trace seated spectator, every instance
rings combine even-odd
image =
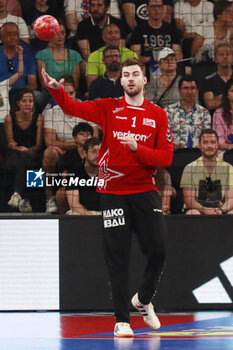
[[[89,100],[93,100],[97,98],[120,97],[124,95],[124,91],[120,81],[121,71],[121,56],[119,48],[112,46],[107,46],[103,52],[103,62],[106,67],[106,71],[103,76],[99,77],[91,83],[89,90]]]
[[[73,50],[65,48],[65,44],[66,32],[63,22],[59,20],[60,27],[59,28],[59,32],[49,43],[47,48],[36,53],[37,67],[39,78],[42,88],[41,94],[37,95],[37,99],[40,104],[42,109],[44,108],[50,97],[49,93],[44,87],[43,80],[41,76],[41,71],[44,67],[48,73],[54,78],[59,80],[63,74],[69,74],[73,76],[74,81],[75,85],[75,90],[77,90],[79,84],[80,70],[80,66],[82,59],[79,53]]]
[[[60,156],[58,164],[58,168],[59,174],[62,173],[64,178],[66,178],[70,174],[74,173],[80,166],[84,164],[85,158],[85,152],[83,148],[85,142],[89,139],[93,137],[93,129],[91,125],[85,122],[81,122],[74,126],[72,135],[75,143],[75,148],[67,151],[65,154]],[[65,214],[69,209],[67,200],[65,187],[61,186],[56,192],[56,201],[59,214]],[[85,136],[87,132],[88,137]]]
[[[45,176],[47,176],[47,173],[52,173],[56,171],[56,165],[61,155],[65,154],[66,151],[72,149],[76,146],[72,136],[73,129],[75,125],[79,123],[82,119],[66,115],[58,105],[46,111],[44,126],[44,133],[46,148],[44,152],[42,163]],[[53,191],[55,190],[49,186],[45,186],[45,192],[47,201],[46,206],[46,213],[53,213],[57,211],[57,208]],[[75,93],[74,83],[67,79],[69,82],[64,81],[64,90],[71,98],[75,100],[76,91]],[[83,136],[86,140],[89,136],[89,129],[85,132],[83,132]],[[98,128],[93,123],[90,123],[93,127],[94,125],[96,130]]]
[[[106,69],[105,65],[103,62],[103,50],[108,46],[115,46],[119,48],[121,54],[122,62],[129,58],[137,57],[136,53],[125,47],[120,45],[121,35],[119,27],[115,24],[107,24],[103,30],[102,37],[106,45],[101,47],[97,50],[91,53],[88,58],[88,62],[86,67],[87,83],[89,88],[92,81],[98,77],[103,75]]]
[[[157,50],[161,50],[161,48],[166,47],[172,48],[175,53],[177,59],[182,58],[181,41],[180,34],[177,30],[172,24],[168,23],[163,20],[163,0],[148,0],[147,7],[148,16],[148,20],[141,24],[135,27],[130,40],[130,49],[136,52],[140,60],[145,64],[146,64],[151,76],[155,74],[158,67],[158,63],[154,58],[153,51]]]
[[[208,109],[212,114],[217,108],[221,107],[222,103],[222,95],[225,89],[226,82],[233,77],[232,67],[233,59],[233,55],[232,48],[229,44],[225,43],[220,43],[215,48],[214,60],[217,65],[217,71],[208,76],[206,76],[203,82],[203,88],[202,86],[204,104]]]
[[[174,149],[183,148],[187,148],[198,147],[200,133],[203,128],[210,128],[211,124],[211,118],[210,114],[207,109],[203,107],[197,103],[198,92],[198,88],[194,78],[189,75],[185,75],[179,82],[179,87],[180,101],[170,105],[165,108],[171,128],[172,134],[173,139]]]
[[[164,215],[166,215],[170,214],[170,211],[171,197],[175,195],[175,190],[172,186],[171,177],[169,173],[166,169],[162,167],[158,167],[157,170],[155,179],[158,190],[162,200],[162,210]]]
[[[183,188],[184,201],[186,214],[190,215],[212,215],[233,214],[233,167],[229,164],[217,158],[217,153],[219,146],[217,132],[211,129],[206,129],[201,132],[199,146],[202,153],[201,157],[186,166],[183,173],[180,186]]]
[[[114,17],[108,14],[108,12],[110,5],[110,0],[90,0],[90,14],[91,16],[83,20],[78,24],[76,37],[78,46],[85,61],[87,61],[90,53],[102,47],[105,43],[102,37],[102,32],[104,27],[108,24],[113,23],[117,25],[120,29],[121,35],[121,46],[125,46],[125,41],[126,35],[125,30],[122,24],[120,19]]]
[[[24,71],[23,56],[23,49],[21,46],[17,46],[18,62],[18,68],[15,74],[12,75],[9,79],[3,80],[0,84],[0,123],[4,123],[4,119],[6,115],[8,115],[10,111],[9,96],[9,89],[10,91],[12,85],[22,76]]]
[[[214,21],[213,14],[213,5],[211,2],[204,0],[180,0],[175,3],[174,10],[174,17],[177,28],[180,30],[183,40],[183,52],[185,58],[190,57],[191,53],[191,46],[193,39],[196,35],[196,33],[203,33],[206,27],[207,31],[212,25],[213,19]]]
[[[233,149],[233,93],[233,79],[230,79],[226,84],[225,90],[222,97],[222,107],[217,109],[213,115],[213,129],[217,132],[219,139],[219,148],[224,151]]]
[[[14,23],[18,26],[19,34],[19,39],[20,39],[28,44],[29,44],[30,41],[29,36],[29,32],[26,24],[23,18],[15,16],[9,13],[8,12],[7,10],[8,0],[1,0],[0,13],[0,29],[4,23],[10,22]]]
[[[3,24],[0,31],[3,45],[0,49],[0,81],[8,79],[14,75],[18,70],[19,58],[18,49],[19,33],[17,24],[11,22]],[[23,58],[24,70],[23,74],[12,86],[10,93],[10,97],[14,98],[14,97],[19,90],[23,88],[28,88],[33,91],[37,88],[37,83],[36,68],[35,59],[29,53],[23,52]]]
[[[127,24],[129,28],[131,31],[138,25],[143,23],[143,21],[147,21],[148,19],[147,4],[146,0],[123,0],[121,1],[123,13]],[[164,7],[164,11],[163,20],[169,23],[171,23],[173,16],[173,1],[168,0],[164,0],[163,3]]]
[[[178,90],[178,84],[181,77],[177,73],[177,63],[174,51],[169,48],[163,48],[158,54],[158,62],[161,73],[161,75],[150,81],[146,86],[146,97],[152,102],[164,108],[165,107],[176,102],[180,96]]]
[[[71,35],[75,35],[77,30],[77,27],[80,21],[89,17],[90,16],[89,7],[89,1],[85,0],[65,0],[64,4],[65,8],[65,12],[67,28],[71,31]],[[119,8],[118,1],[116,0],[111,0],[109,10],[109,14],[117,18],[120,18],[121,16]]]
[[[26,179],[26,169],[36,169],[41,166],[43,133],[43,115],[38,115],[35,111],[35,102],[33,93],[28,89],[22,89],[19,94],[15,105],[10,114],[5,117],[5,130],[9,149],[6,155],[6,165],[8,169],[12,169],[14,172],[14,182],[13,193],[8,203],[8,205],[14,208],[19,208],[19,212],[31,212],[32,208],[28,200],[24,199]]]
[[[83,147],[84,151],[85,159],[84,165],[81,165],[75,169],[75,175],[78,180],[77,186],[76,184],[71,185],[66,188],[66,193],[68,202],[70,209],[67,213],[69,215],[101,215],[100,208],[100,199],[99,194],[96,190],[96,184],[94,180],[97,182],[98,166],[98,157],[100,146],[101,141],[99,139],[91,138],[85,142]],[[85,186],[80,184],[80,180],[85,182]],[[91,182],[92,179],[93,184],[89,185],[87,181]]]
[[[198,28],[194,37],[191,49],[191,54],[195,56],[197,61],[213,59],[214,55],[214,50],[215,46],[223,42],[230,43],[233,38],[233,5],[231,1],[223,0],[217,1],[214,5],[214,21]]]

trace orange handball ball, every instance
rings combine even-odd
[[[59,24],[57,20],[52,16],[48,15],[43,15],[39,17],[38,17],[34,23],[33,26],[35,34],[39,39],[45,41],[49,41],[51,40],[58,34],[59,30]]]

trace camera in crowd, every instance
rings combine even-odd
[[[208,207],[220,207],[222,204],[222,187],[221,182],[220,180],[216,180],[212,181],[211,177],[206,177],[206,179],[204,180],[200,180],[199,185],[198,202],[202,204],[203,206]]]

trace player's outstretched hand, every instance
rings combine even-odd
[[[138,145],[135,139],[133,139],[135,138],[131,136],[127,136],[125,137],[118,137],[118,141],[119,139],[121,144],[128,145],[130,149],[134,152],[137,150],[138,146]]]
[[[48,75],[44,68],[43,67],[41,71],[41,75],[42,75],[45,86],[52,89],[59,89],[61,85],[53,78]]]

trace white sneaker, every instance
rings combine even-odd
[[[15,192],[11,197],[9,201],[8,200],[8,205],[14,208],[18,208],[19,206],[19,204],[22,198],[21,197],[19,193]]]
[[[131,328],[129,323],[123,322],[118,322],[115,324],[114,331],[114,337],[133,337],[134,335],[134,334]]]
[[[32,208],[28,199],[22,199],[19,204],[19,211],[23,213],[28,213],[32,212]]]
[[[146,305],[141,303],[138,298],[138,293],[136,293],[131,300],[132,305],[143,315],[144,322],[150,327],[155,329],[159,329],[161,326],[160,322],[156,315],[154,311],[154,307],[153,307],[152,303],[146,304]]]
[[[54,196],[52,197],[48,200],[47,199],[46,206],[46,213],[56,213],[58,209],[57,208],[56,201],[55,203],[55,198]]]

